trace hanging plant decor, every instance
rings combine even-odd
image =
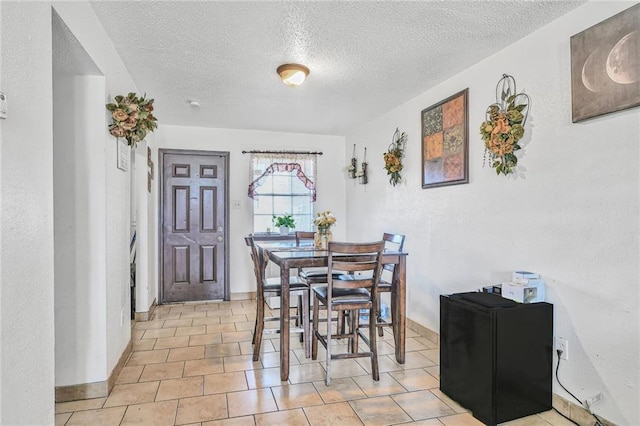
[[[106,104],[106,109],[112,113],[113,123],[109,125],[109,133],[117,138],[126,138],[128,145],[135,147],[136,143],[144,139],[148,133],[153,132],[157,127],[156,118],[152,113],[154,99],[146,99],[144,94],[139,97],[134,93],[130,93],[126,96],[117,96],[114,98],[115,102]]]
[[[400,133],[397,127],[392,138],[392,143],[388,146],[388,151],[384,154],[385,168],[389,177],[389,181],[394,187],[401,181],[402,177],[400,172],[403,170],[402,158],[404,154],[405,145],[407,136],[405,132]]]
[[[490,105],[486,112],[486,120],[480,125],[480,132],[485,145],[485,151],[483,163],[488,159],[491,167],[495,169],[497,174],[507,175],[513,173],[518,161],[515,151],[522,149],[518,142],[523,138],[525,130],[524,126],[528,115],[530,100],[528,95],[521,93],[517,93],[515,80],[511,75],[503,74],[496,87],[496,103]]]

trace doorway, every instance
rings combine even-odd
[[[229,249],[226,239],[228,232],[228,177],[229,152],[219,152],[183,150],[160,150],[161,175],[162,181],[160,203],[161,224],[160,229],[160,252],[161,260],[160,299],[162,303],[229,299],[228,269]]]

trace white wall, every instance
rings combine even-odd
[[[347,135],[346,147],[366,142],[370,148],[370,185],[347,188],[348,238],[357,240],[387,231],[407,234],[408,268],[408,317],[431,329],[439,330],[439,295],[476,289],[484,285],[508,280],[511,270],[522,269],[542,273],[547,283],[547,300],[555,305],[555,334],[570,340],[570,360],[560,366],[563,384],[583,399],[602,391],[606,399],[594,411],[620,425],[640,425],[638,404],[639,366],[639,212],[640,108],[621,112],[576,124],[571,124],[570,56],[569,37],[633,5],[634,2],[590,2],[533,34]],[[469,87],[469,184],[421,190],[421,110]],[[516,179],[497,176],[491,167],[482,168],[483,146],[478,129],[488,105],[494,102],[495,85],[503,73],[511,74],[533,101],[522,150],[519,155],[522,174]],[[409,135],[403,185],[393,188],[388,182],[381,158],[397,125]],[[554,383],[554,392],[571,400],[569,396]],[[352,152],[347,148],[345,162]]]
[[[0,74],[2,78],[2,89],[9,98],[9,118],[3,121],[0,130],[0,239],[2,243],[0,249],[0,313],[1,323],[0,382],[3,390],[12,389],[0,394],[0,424],[54,424],[54,262],[52,111],[52,5],[92,59],[105,76],[106,91],[101,102],[102,106],[115,95],[135,91],[136,87],[89,5],[85,3],[17,2],[0,2]],[[106,149],[103,165],[106,183],[106,206],[107,235],[105,252],[101,253],[106,265],[106,371],[111,372],[130,339],[130,325],[127,319],[121,324],[120,313],[129,309],[129,273],[128,250],[129,222],[129,175],[116,169],[116,143],[104,127],[102,136]]]
[[[255,282],[251,274],[250,260],[243,236],[252,232],[252,199],[248,198],[247,191],[249,183],[249,154],[241,154],[241,150],[279,150],[283,149],[321,151],[325,154],[318,156],[317,200],[314,207],[315,211],[331,210],[339,220],[333,232],[335,239],[342,239],[346,237],[345,163],[343,159],[345,149],[343,137],[258,131],[245,131],[226,129],[200,128],[173,126],[160,126],[156,133],[155,143],[159,149],[188,149],[230,152],[229,181],[229,200],[238,200],[242,203],[239,210],[229,209],[230,233],[227,239],[230,245],[230,293],[238,293],[255,291]],[[159,168],[156,172],[159,181]]]
[[[104,98],[104,77],[61,74],[54,73],[54,244],[56,357],[55,370],[55,382],[57,386],[104,381],[108,376],[106,354],[106,264],[104,254],[106,250],[105,159],[105,148],[103,132],[106,122],[101,103]]]
[[[0,46],[2,89],[8,97],[8,118],[1,123],[0,166],[0,262],[2,266],[0,273],[0,314],[1,322],[0,381],[3,391],[0,395],[0,424],[53,424],[54,350],[53,269],[52,102],[52,74],[51,55],[52,47],[50,6],[35,3],[0,2]]]

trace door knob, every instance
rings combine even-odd
[[[221,242],[223,241],[223,237],[222,236],[218,236],[217,239],[220,243]]]

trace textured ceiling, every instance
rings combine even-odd
[[[93,9],[109,35],[140,91],[154,98],[160,124],[343,135],[349,128],[363,123],[405,102],[580,5],[584,0],[513,1],[292,1],[150,2],[144,1],[92,2]],[[279,65],[291,62],[303,63],[312,71],[303,86],[292,89],[281,83],[275,71]],[[190,108],[188,100],[200,101],[200,109]]]

